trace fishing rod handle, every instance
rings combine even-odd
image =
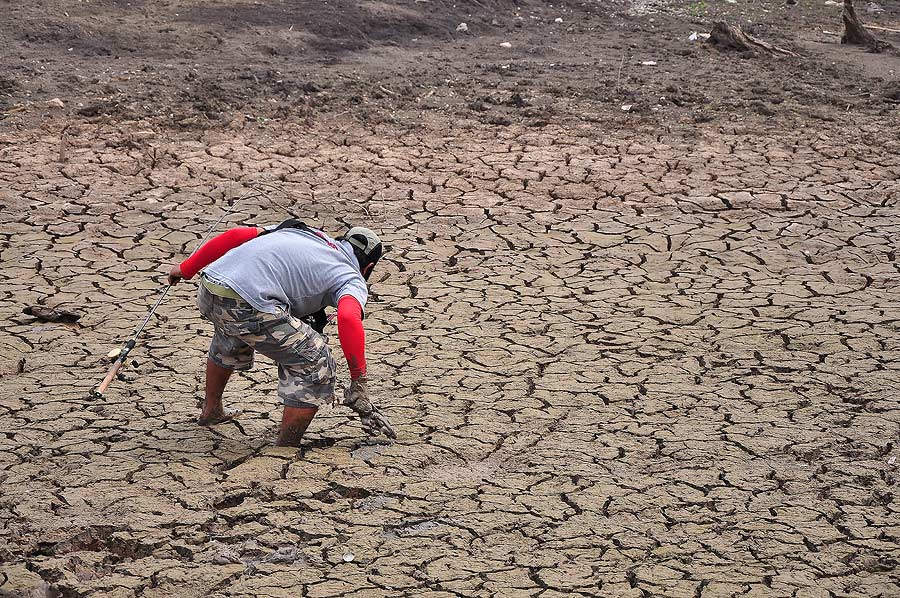
[[[111,367],[106,376],[100,384],[92,390],[91,395],[95,397],[101,397],[113,380],[124,363],[128,355],[135,345],[135,339],[131,339],[125,344],[116,360]]]
[[[123,364],[123,360],[117,360],[110,369],[104,379],[94,390],[92,394],[96,396],[102,396],[116,375]]]

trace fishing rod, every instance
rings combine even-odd
[[[103,398],[103,394],[116,376],[123,365],[128,355],[134,348],[142,332],[171,289],[173,283],[167,283],[163,289],[161,296],[151,308],[134,334],[121,348],[115,349],[108,354],[108,358],[116,358],[101,383],[91,390],[90,398]],[[259,190],[252,188],[243,194],[236,200],[229,201],[229,207],[209,228],[203,238],[191,253],[192,255],[205,243],[216,228],[233,210],[236,205],[248,197],[254,191],[257,195],[261,194]]]

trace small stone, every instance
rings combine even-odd
[[[564,20],[560,17],[558,17],[553,21],[556,23],[562,23],[563,21]]]
[[[46,102],[49,107],[62,108],[64,107],[64,103],[61,99],[57,98],[54,98]]]
[[[633,105],[631,104],[626,104],[621,106],[621,110],[625,112],[629,112],[632,109]]]
[[[507,48],[511,48],[512,46],[513,45],[509,42],[503,42],[499,44],[501,46],[499,47]]]
[[[656,66],[658,63],[655,61],[643,61],[641,64],[645,66]]]
[[[456,28],[457,33],[458,32],[466,32],[468,31],[468,27],[466,23],[465,22],[461,22]]]
[[[351,562],[355,559],[355,555],[352,553],[347,553],[342,556],[344,562]]]

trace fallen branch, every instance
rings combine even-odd
[[[900,29],[896,29],[878,26],[872,24],[864,26],[868,29],[887,32],[892,33],[900,33]]]
[[[842,15],[844,26],[844,32],[841,38],[841,43],[845,44],[865,46],[872,52],[876,53],[895,48],[890,44],[878,39],[867,30],[856,15],[852,0],[844,0]]]
[[[721,21],[716,23],[710,33],[708,43],[718,46],[723,49],[727,49],[755,53],[762,51],[772,54],[777,54],[791,56],[796,56],[795,53],[761,40],[743,31],[741,27],[736,25],[733,26]]]

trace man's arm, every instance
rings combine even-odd
[[[363,428],[369,436],[376,437],[383,434],[389,438],[396,438],[396,434],[387,418],[368,397],[366,371],[365,348],[365,334],[362,322],[362,307],[357,299],[349,295],[339,298],[337,316],[340,343],[350,369],[351,383],[345,390],[343,404],[349,407],[359,415]]]
[[[366,375],[365,343],[365,333],[362,322],[362,308],[358,300],[350,295],[345,295],[338,300],[337,316],[338,334],[342,350],[348,363],[352,380]]]
[[[205,267],[219,259],[229,251],[256,237],[264,231],[264,229],[253,227],[237,227],[229,230],[211,239],[205,243],[187,259],[177,265],[173,266],[168,276],[169,285],[177,284],[182,278],[190,279]]]

